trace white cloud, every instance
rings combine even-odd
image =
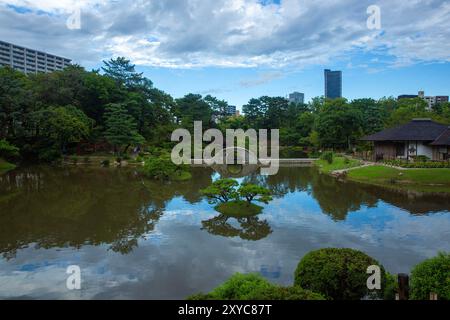
[[[373,1],[349,0],[308,1],[302,0],[283,0],[279,5],[269,1],[247,0],[219,0],[213,1],[191,0],[138,1],[134,0],[87,0],[83,1],[69,0],[0,0],[0,39],[42,49],[66,56],[86,65],[111,56],[125,55],[138,64],[171,68],[186,68],[210,66],[225,67],[279,67],[300,68],[316,64],[325,64],[348,53],[369,52],[381,53],[391,57],[390,64],[400,66],[419,62],[450,61],[450,3],[446,1],[429,0],[421,1],[380,0],[376,3],[381,7],[382,31],[368,30],[366,24],[367,16],[366,9]],[[78,5],[82,10],[82,30],[68,30],[65,26],[68,15]],[[32,12],[16,10],[9,5],[31,9]]]

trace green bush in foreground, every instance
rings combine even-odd
[[[295,285],[323,294],[325,297],[337,300],[359,300],[369,296],[375,298],[380,298],[383,296],[382,292],[370,292],[367,287],[367,280],[369,276],[366,269],[373,264],[381,267],[382,275],[381,287],[385,289],[386,277],[384,269],[379,262],[362,252],[351,249],[323,249],[317,251],[309,252],[300,262],[295,273]]]
[[[245,275],[237,273],[224,283],[208,294],[200,294],[194,295],[188,298],[190,300],[324,300],[324,297],[319,294],[297,287],[281,287],[272,284],[258,274],[249,274]]]
[[[440,253],[438,256],[427,260],[419,264],[412,270],[411,279],[411,287],[410,298],[413,300],[429,300],[430,293],[437,293],[439,300],[450,300],[450,254],[446,253]]]

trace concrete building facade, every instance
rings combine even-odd
[[[449,96],[426,96],[424,91],[419,91],[417,95],[402,95],[398,97],[398,100],[404,99],[417,98],[421,98],[428,104],[428,108],[431,109],[437,104],[449,102]]]
[[[237,107],[232,105],[229,105],[227,108],[227,115],[230,116],[235,116],[237,113]]]
[[[66,58],[61,57],[43,52],[27,48],[2,41],[0,41],[0,65],[4,66],[8,66],[14,69],[25,73],[26,74],[43,72],[44,73],[56,71],[63,69],[71,64],[71,60]]]
[[[288,100],[290,103],[299,104],[303,104],[304,102],[305,97],[304,93],[296,92],[294,92],[289,95]]]

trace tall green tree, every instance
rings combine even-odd
[[[27,118],[32,109],[32,93],[30,84],[28,78],[23,74],[8,67],[0,67],[0,139],[6,138],[10,138],[14,139],[23,134],[27,122]]]
[[[436,116],[432,111],[428,110],[428,104],[421,98],[415,98],[411,99],[403,99],[399,100],[397,104],[397,108],[391,112],[389,117],[386,121],[386,127],[392,127],[407,123],[415,118],[435,118]]]
[[[93,126],[93,121],[86,116],[82,111],[73,106],[58,107],[50,107],[34,112],[32,117],[35,127],[36,136],[40,141],[45,140],[46,146],[62,154],[66,153],[68,145],[73,143],[77,143],[89,137],[89,135]]]
[[[318,113],[316,123],[316,131],[318,132],[321,145],[325,147],[344,149],[351,149],[352,147],[363,134],[362,129],[363,122],[362,119],[362,113],[358,110],[351,107],[348,103],[346,99],[335,99],[333,100],[326,100],[324,105]]]
[[[223,120],[227,118],[228,116],[228,102],[224,100],[221,100],[217,98],[210,95],[206,95],[203,100],[207,103],[212,111],[213,115],[214,116],[219,120]]]
[[[356,99],[350,102],[350,107],[358,111],[362,114],[362,129],[365,135],[373,134],[380,131],[384,129],[384,124],[389,115],[388,111],[384,107],[384,106],[373,99]]]
[[[105,137],[110,144],[114,146],[115,152],[120,153],[126,153],[129,148],[133,145],[141,145],[145,140],[138,132],[136,123],[134,119],[127,111],[126,107],[121,104],[111,104],[107,106],[105,116],[105,124],[106,126]]]
[[[202,121],[205,128],[212,125],[212,119],[213,111],[210,105],[206,102],[204,100],[201,95],[193,94],[189,94],[181,98],[176,100],[175,116],[176,116],[180,125],[187,129],[192,129],[195,121]]]
[[[135,70],[135,66],[129,60],[124,57],[120,57],[107,61],[103,61],[104,65],[102,69],[105,75],[115,80],[119,84],[124,86],[128,89],[133,90],[145,90],[153,87],[153,83],[148,79],[143,76],[143,73],[140,73]]]

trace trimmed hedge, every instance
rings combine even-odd
[[[445,162],[408,162],[400,160],[386,160],[388,161],[384,161],[384,164],[391,166],[392,166],[415,169],[414,168],[418,169],[422,168],[427,169],[435,169],[446,168],[450,168],[450,163],[449,161]]]
[[[411,275],[411,285],[410,298],[413,300],[429,300],[430,296],[430,293],[435,293],[438,295],[438,299],[443,300],[450,300],[450,253],[441,253],[436,257],[426,260],[413,268]]]
[[[369,291],[367,287],[367,280],[369,276],[367,273],[367,268],[372,265],[380,266],[382,274],[381,285],[385,289],[386,281],[386,272],[379,262],[362,252],[351,249],[338,249],[330,248],[311,252],[304,257],[300,262],[295,273],[295,285],[321,294],[328,298],[336,300],[359,300],[369,296],[372,298],[383,298],[383,292],[379,291]]]
[[[325,300],[322,295],[297,287],[282,287],[274,285],[269,282],[261,276],[257,274],[248,274],[246,275],[237,273],[231,277],[231,278],[208,294],[200,294],[194,295],[188,298],[190,300]]]

